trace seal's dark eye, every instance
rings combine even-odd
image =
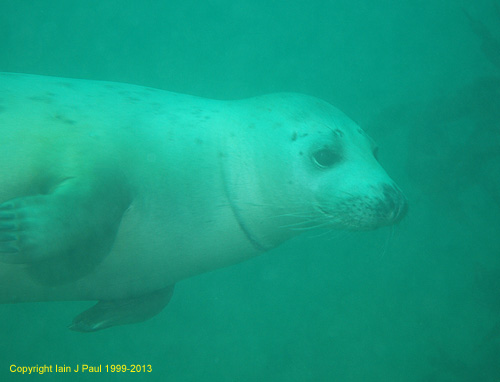
[[[328,168],[341,161],[341,156],[337,153],[331,149],[324,148],[313,153],[312,158],[314,163],[321,168]]]

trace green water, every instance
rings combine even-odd
[[[500,3],[492,1],[411,0],[399,1],[310,1],[216,0],[205,1],[31,0],[0,0],[0,71],[7,71],[126,82],[211,98],[232,99],[279,91],[291,91],[312,94],[337,106],[364,127],[380,146],[380,161],[409,197],[410,213],[394,230],[326,235],[305,234],[256,259],[179,283],[169,306],[155,318],[139,325],[118,327],[93,334],[74,333],[65,328],[76,314],[90,305],[83,302],[0,305],[0,380],[55,380],[55,373],[23,377],[9,371],[9,366],[151,364],[152,373],[121,374],[122,380],[182,381],[426,381],[500,381]],[[60,380],[110,380],[117,377],[104,371],[92,374],[61,374]]]

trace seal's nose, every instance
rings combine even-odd
[[[389,185],[383,185],[383,198],[381,202],[378,207],[379,213],[380,216],[384,216],[386,220],[386,224],[394,224],[399,222],[404,217],[408,210],[408,202],[406,198],[402,192],[397,187]]]

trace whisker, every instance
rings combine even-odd
[[[313,224],[319,222],[324,222],[324,219],[321,219],[317,218],[315,219],[310,219],[294,223],[287,224],[285,225],[281,225],[280,228],[290,228],[299,227],[308,224]]]
[[[308,227],[295,227],[289,228],[290,230],[297,231],[309,231],[315,229],[316,229],[330,225],[332,224],[329,222],[325,222],[320,224],[319,224]]]
[[[288,213],[286,214],[280,214],[267,217],[270,218],[289,217],[308,219],[313,219],[317,218],[316,216],[303,214],[297,213]]]
[[[348,231],[338,230],[330,230],[331,234],[332,234],[331,236],[326,238],[326,240],[330,241],[336,239],[337,239],[340,237],[346,237],[349,233]]]
[[[322,230],[322,232],[316,234],[308,233],[307,236],[308,239],[315,239],[324,236],[326,236],[334,232],[336,232],[332,229],[324,229],[326,230]]]
[[[380,258],[384,258],[386,255],[388,251],[390,241],[391,241],[394,236],[394,232],[395,232],[394,226],[390,226],[390,230],[385,241],[382,249],[382,254],[381,252]]]

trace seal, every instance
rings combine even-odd
[[[239,262],[271,249],[304,230],[316,228],[364,230],[397,223],[407,211],[406,199],[375,158],[377,148],[373,142],[354,122],[328,103],[312,97],[293,93],[274,94],[234,101],[217,101],[125,84],[6,73],[0,75],[0,264],[0,303],[64,300],[98,300],[97,304],[75,318],[70,328],[79,331],[94,331],[112,326],[142,321],[156,315],[170,301],[175,283],[191,276]]]

